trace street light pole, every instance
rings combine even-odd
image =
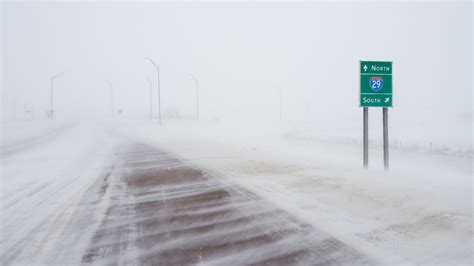
[[[195,75],[189,74],[194,81],[196,86],[196,120],[199,120],[199,87],[198,80],[193,76]]]
[[[112,84],[108,81],[105,82],[109,85],[110,89],[111,105],[111,113],[113,117],[114,114],[114,108],[113,93],[113,88]]]
[[[53,77],[51,77],[50,88],[50,118],[52,121],[53,117]]]
[[[64,71],[52,76],[51,78],[50,91],[50,118],[52,121],[54,112],[53,109],[53,83],[54,79],[58,78],[58,77],[67,72],[71,70],[69,69],[65,70]]]
[[[279,88],[279,110],[280,120],[282,120],[282,90],[283,89]]]
[[[150,118],[153,119],[153,110],[152,105],[153,107],[152,102],[152,82],[149,76],[146,76],[147,79],[149,84],[150,94]]]
[[[161,125],[161,103],[160,86],[160,75],[159,66],[149,57],[145,57],[144,59],[148,60],[152,63],[155,68],[157,72],[158,91],[158,102],[159,108],[158,106],[159,118],[159,125]]]

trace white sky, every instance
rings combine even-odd
[[[161,66],[162,110],[174,108],[183,114],[194,115],[195,94],[194,83],[187,73],[192,73],[198,78],[200,85],[201,116],[207,118],[218,117],[222,119],[233,117],[276,119],[278,115],[278,88],[283,88],[284,116],[288,119],[314,121],[331,120],[341,124],[350,121],[360,122],[358,60],[393,60],[394,90],[394,107],[390,113],[397,120],[425,119],[429,123],[440,123],[461,116],[472,120],[472,3],[368,3],[219,3],[23,3],[3,2],[1,17],[2,29],[2,102],[3,120],[12,117],[13,97],[21,117],[25,105],[42,115],[49,106],[50,77],[68,68],[72,70],[55,81],[54,108],[59,114],[82,113],[104,115],[110,112],[109,90],[104,80],[108,80],[115,86],[115,106],[124,110],[125,114],[148,116],[149,104],[149,90],[145,75],[152,77],[156,111],[156,75],[150,63],[144,60],[144,56],[151,56]]]

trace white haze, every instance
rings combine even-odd
[[[416,120],[436,125],[437,130],[446,130],[443,125],[452,120],[463,119],[472,120],[472,79],[472,6],[470,2],[448,3],[235,3],[22,3],[4,2],[2,12],[3,119],[11,119],[14,99],[18,118],[24,117],[23,110],[32,108],[37,116],[45,116],[45,110],[49,109],[49,89],[51,76],[66,69],[72,69],[55,81],[54,108],[59,116],[102,116],[110,113],[109,89],[104,80],[109,80],[115,88],[115,106],[124,110],[124,114],[147,116],[149,112],[149,90],[145,75],[149,75],[153,80],[155,102],[157,98],[156,75],[151,64],[142,58],[146,56],[153,58],[161,67],[162,110],[173,109],[185,115],[194,116],[195,93],[193,80],[187,74],[192,73],[199,79],[201,90],[201,115],[206,118],[239,119],[255,118],[278,119],[279,87],[283,90],[284,117],[290,120],[319,121],[333,121],[338,124],[360,122],[361,111],[358,106],[358,60],[388,60],[394,62],[394,107],[391,113],[394,123]],[[454,130],[467,131],[467,127]]]
[[[472,2],[260,2],[256,3],[158,2],[42,2],[36,3],[2,1],[1,8],[1,168],[0,197],[2,205],[0,255],[2,262],[78,264],[110,203],[106,200],[99,205],[87,226],[70,226],[75,234],[68,235],[58,223],[64,224],[81,211],[79,200],[92,201],[86,192],[117,160],[117,149],[134,141],[168,151],[192,165],[210,172],[230,184],[239,184],[276,208],[280,208],[384,264],[471,264],[473,251],[472,214],[473,37]],[[359,106],[359,60],[393,61],[393,107],[389,111],[390,172],[383,172],[381,141],[382,109],[370,108],[370,166],[368,170],[362,168],[362,110]],[[163,125],[158,127],[157,77],[152,64],[143,57],[153,58],[160,67]],[[50,77],[70,68],[54,82],[54,121],[47,120],[46,112],[50,107]],[[196,122],[196,90],[191,74],[199,80],[200,119]],[[154,120],[150,120],[149,87],[146,76],[152,80]],[[229,261],[240,264],[237,257],[215,257],[214,263]],[[68,247],[61,241],[76,234],[80,240]],[[114,116],[111,112],[109,81],[114,89]],[[268,253],[264,246],[259,248],[255,259]],[[282,94],[282,120],[279,111],[279,90]],[[110,190],[106,194],[122,193],[126,192]],[[299,244],[293,239],[287,246]]]

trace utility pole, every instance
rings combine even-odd
[[[161,127],[161,103],[160,86],[160,75],[159,66],[149,57],[145,57],[144,59],[148,60],[152,63],[155,68],[157,72],[158,91],[158,101],[159,109],[158,107],[159,117],[159,124]]]
[[[149,76],[146,76],[147,79],[149,84],[150,96],[150,118],[153,119],[153,115],[152,94],[152,82]]]
[[[199,90],[198,81],[195,77],[194,75],[190,74],[189,74],[194,81],[195,82],[196,90],[196,120],[199,120]]]
[[[50,93],[50,118],[52,121],[54,112],[53,109],[53,83],[54,79],[58,78],[58,77],[67,72],[71,70],[69,69],[67,69],[57,74],[52,76],[51,78]]]
[[[111,113],[113,117],[114,114],[114,106],[113,95],[114,97],[113,92],[113,88],[112,84],[108,81],[105,82],[109,85],[110,89],[110,97],[111,109]]]

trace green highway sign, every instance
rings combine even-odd
[[[360,107],[392,107],[392,62],[370,61],[360,61]]]

